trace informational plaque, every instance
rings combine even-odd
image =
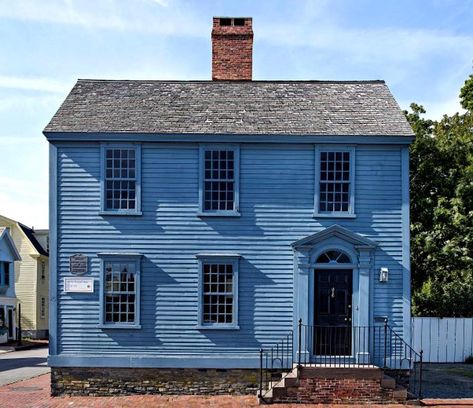
[[[71,256],[70,257],[70,272],[75,275],[85,275],[87,272],[87,256],[86,256],[82,254],[76,254]]]
[[[94,278],[87,278],[65,277],[64,280],[64,292],[83,293],[94,293]]]

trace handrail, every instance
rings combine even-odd
[[[292,330],[273,346],[266,349],[261,348],[259,352],[260,362],[259,383],[259,398],[263,399],[266,391],[269,391],[271,383],[278,376],[284,374],[282,373],[292,371],[294,363],[293,356],[294,356],[293,349],[293,332]]]
[[[407,362],[409,366],[409,370],[410,376],[408,386],[409,391],[420,399],[422,398],[423,366],[423,349],[419,353],[401,337],[392,327],[388,325],[387,320],[384,321],[385,331],[389,332],[389,348],[392,354],[396,355],[400,351],[400,357],[394,360],[394,366],[392,363],[390,367],[386,367],[386,357],[384,364],[384,369],[389,369],[394,371],[394,375],[401,376],[400,372],[405,371],[405,367],[403,367],[403,362]],[[387,346],[385,349],[385,355],[387,351]],[[394,338],[394,348],[392,344]]]
[[[385,321],[384,325],[364,326],[327,326],[303,324],[300,318],[298,324],[296,352],[294,354],[294,337],[292,331],[273,346],[266,349],[260,349],[260,381],[259,396],[263,401],[265,393],[270,390],[273,382],[280,381],[283,377],[284,372],[289,373],[294,367],[294,356],[298,367],[314,365],[335,368],[353,368],[371,366],[381,367],[395,378],[397,382],[405,386],[412,395],[418,398],[422,398],[423,365],[423,351],[418,352],[410,345]]]

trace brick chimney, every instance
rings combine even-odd
[[[252,80],[252,59],[253,41],[252,18],[222,17],[213,17],[212,42],[212,80],[244,80],[248,81]]]

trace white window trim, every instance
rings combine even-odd
[[[355,207],[355,167],[356,163],[355,146],[322,145],[316,145],[314,149],[315,161],[315,175],[314,198],[314,207],[313,218],[356,218]],[[320,167],[320,152],[350,152],[350,198],[348,211],[334,211],[320,212],[319,209],[320,183],[320,176],[321,172]]]
[[[101,196],[100,211],[99,215],[120,215],[135,216],[142,215],[141,206],[141,144],[135,143],[101,143],[100,148],[101,162],[100,160],[101,172],[100,178]],[[136,170],[135,168],[136,182],[135,188],[136,202],[135,209],[115,210],[106,209],[106,175],[105,171],[106,165],[106,149],[120,149],[122,148],[135,149],[135,160]]]
[[[239,305],[239,300],[238,296],[239,292],[238,286],[239,278],[239,264],[240,254],[225,254],[197,254],[199,279],[198,280],[198,323],[196,328],[202,330],[240,330],[238,313]],[[233,268],[233,321],[231,324],[227,323],[203,323],[203,265],[208,262],[213,263],[232,264]]]
[[[223,144],[201,144],[199,147],[199,207],[197,215],[204,217],[208,216],[225,217],[240,217],[239,206],[240,176],[240,145],[221,143]],[[234,206],[233,210],[204,210],[204,191],[205,169],[205,152],[208,150],[225,150],[234,152]]]

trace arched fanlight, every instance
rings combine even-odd
[[[318,257],[316,263],[329,264],[338,264],[351,263],[350,258],[344,253],[340,251],[332,250],[323,253]]]

